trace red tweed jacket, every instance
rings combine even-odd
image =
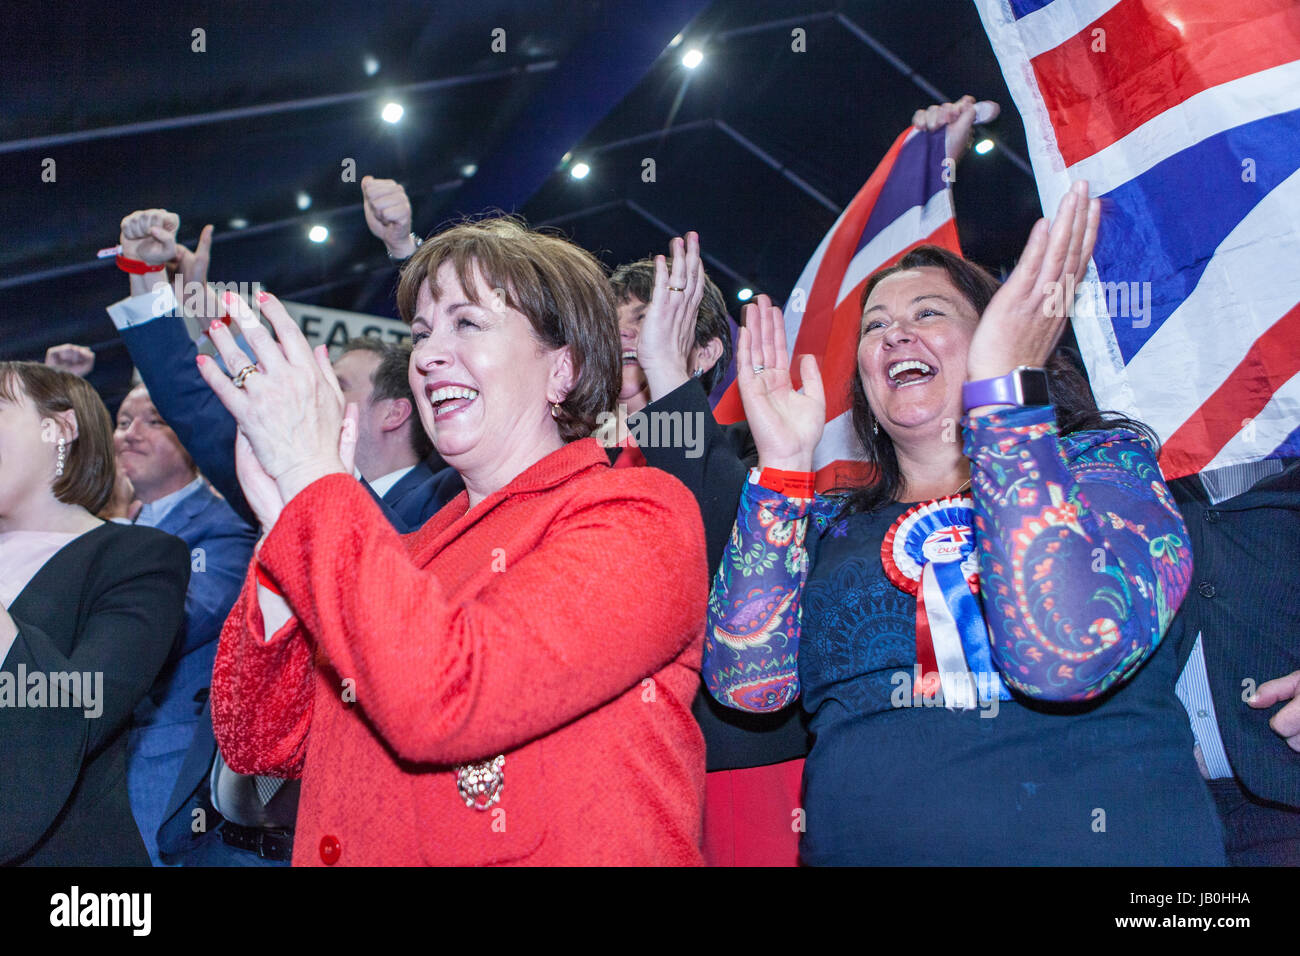
[[[705,746],[689,707],[697,689],[708,586],[702,522],[694,498],[676,479],[657,469],[612,470],[604,449],[588,438],[551,453],[470,511],[464,492],[414,534],[398,536],[360,485],[344,474],[321,478],[289,502],[255,559],[296,616],[265,641],[254,566],[221,635],[212,688],[213,729],[228,764],[238,771],[303,778],[293,864],[699,864]],[[459,793],[453,766],[492,758],[504,754],[501,800],[485,811],[468,807]]]

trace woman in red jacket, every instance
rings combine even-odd
[[[302,777],[294,864],[698,864],[704,767],[703,740],[689,710],[698,678],[707,581],[701,519],[693,498],[677,480],[652,468],[615,472],[590,433],[599,412],[612,407],[620,381],[616,305],[600,265],[580,248],[503,218],[456,226],[423,244],[403,269],[397,300],[415,341],[410,376],[421,420],[444,459],[462,475],[467,489],[416,533],[399,537],[346,465],[355,432],[322,346],[314,354],[281,305],[268,295],[260,303],[279,344],[233,299],[257,366],[219,325],[211,333],[233,378],[201,358],[202,374],[238,422],[237,471],[266,534],[220,641],[212,691],[213,726],[225,760],[238,772]]]

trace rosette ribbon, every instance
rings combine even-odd
[[[995,698],[1005,700],[1012,698],[991,658],[989,634],[977,596],[979,586],[978,567],[973,528],[974,506],[969,496],[943,498],[917,505],[901,515],[888,531],[882,545],[882,564],[892,584],[917,597],[917,662],[920,675],[912,694],[931,698],[941,691],[946,708],[968,709]]]

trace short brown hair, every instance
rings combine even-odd
[[[731,363],[733,351],[730,321],[725,299],[720,289],[708,276],[704,275],[704,291],[696,318],[694,346],[704,347],[714,338],[718,338],[724,349],[713,366],[700,377],[705,393],[711,393],[722,379]],[[655,265],[653,257],[617,266],[610,280],[619,304],[625,304],[634,300],[649,304],[652,298],[655,278]],[[669,257],[666,264],[670,270],[673,262]]]
[[[0,397],[13,402],[19,401],[18,388],[33,404],[42,418],[51,418],[69,410],[74,411],[79,435],[69,444],[63,474],[53,481],[52,492],[63,503],[80,505],[95,515],[109,502],[116,478],[112,438],[113,426],[108,412],[101,399],[90,385],[78,376],[34,362],[0,362]]]
[[[412,346],[408,343],[397,343],[385,342],[375,337],[362,336],[348,340],[342,347],[341,354],[357,351],[365,351],[377,355],[380,361],[370,379],[372,385],[371,402],[406,398],[411,407],[411,414],[408,420],[411,448],[418,459],[423,460],[435,450],[415,409],[415,398],[410,385],[409,368]]]
[[[600,413],[613,410],[621,381],[621,370],[616,301],[603,267],[590,253],[561,237],[532,230],[518,217],[496,216],[457,224],[423,243],[402,269],[396,299],[401,317],[409,325],[413,320],[419,288],[426,280],[435,299],[439,298],[435,275],[444,262],[452,261],[460,286],[475,304],[476,269],[488,284],[502,291],[506,305],[528,317],[537,340],[549,350],[568,346],[576,380],[556,415],[562,439],[567,442],[591,435]]]

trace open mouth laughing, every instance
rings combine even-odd
[[[933,379],[937,373],[936,369],[924,362],[918,360],[910,359],[892,363],[888,368],[887,375],[891,388],[902,388],[923,384]]]

